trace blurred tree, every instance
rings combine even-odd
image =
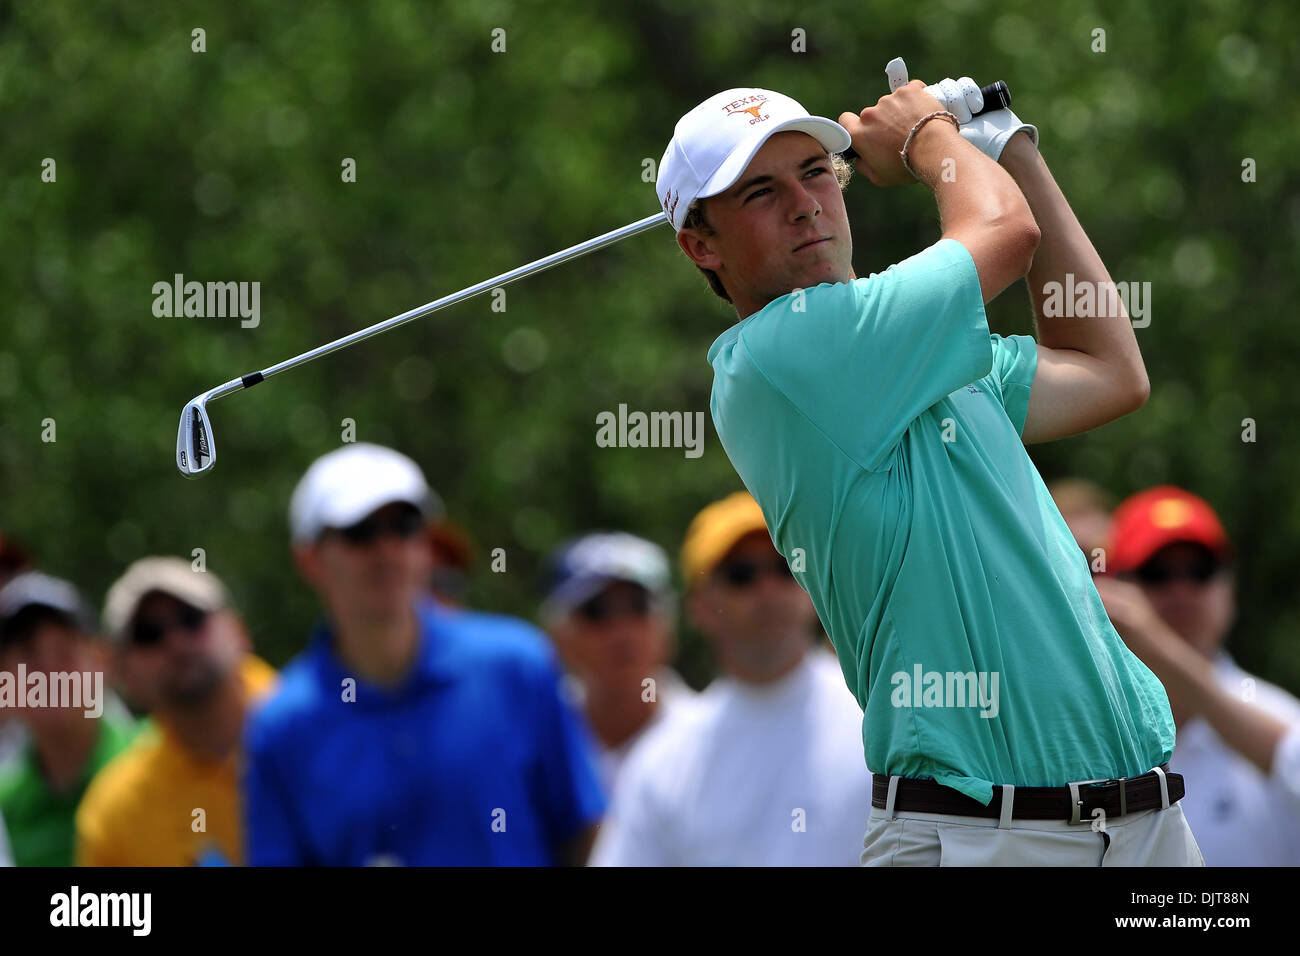
[[[171,464],[180,405],[196,392],[655,211],[655,195],[642,170],[659,159],[677,118],[702,98],[728,86],[759,85],[786,91],[823,116],[866,107],[885,91],[883,63],[903,53],[914,77],[1005,78],[1023,118],[1040,126],[1043,152],[1117,281],[1151,282],[1150,325],[1138,331],[1154,390],[1144,410],[1086,436],[1031,449],[1044,476],[1083,474],[1119,494],[1168,480],[1200,492],[1220,510],[1241,551],[1241,620],[1234,648],[1243,664],[1300,691],[1300,614],[1288,579],[1300,562],[1295,399],[1300,330],[1292,323],[1300,216],[1294,164],[1300,133],[1289,104],[1300,58],[1300,9],[1205,2],[1181,17],[1109,2],[1050,12],[1027,0],[944,0],[926,5],[659,0],[640,4],[325,2],[302,8],[260,0],[237,5],[16,2],[0,7],[0,105],[6,118],[0,276],[6,295],[0,374],[0,529],[27,544],[42,565],[100,594],[127,562],[147,552],[206,553],[209,567],[230,581],[264,654],[278,664],[300,648],[318,610],[289,563],[285,514],[290,491],[310,460],[340,443],[344,419],[355,420],[357,439],[391,444],[415,456],[484,554],[505,548],[506,574],[483,562],[470,590],[473,603],[531,617],[540,558],[557,540],[589,527],[627,527],[675,550],[694,511],[739,485],[708,421],[708,344],[733,321],[663,229],[508,288],[502,312],[485,296],[212,406],[222,457],[211,477],[185,483]],[[933,205],[922,189],[878,192],[859,177],[847,192],[861,276],[908,256],[938,237]],[[706,450],[597,448],[595,415],[619,407],[706,412]],[[179,274],[187,280],[260,282],[260,321],[154,316],[152,287]],[[1026,294],[1012,290],[988,309],[993,328],[1004,333],[1031,331]],[[709,675],[706,649],[688,638],[685,670],[698,684]],[[1256,422],[1257,441],[1242,442],[1244,419]]]

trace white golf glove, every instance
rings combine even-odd
[[[926,87],[925,91],[939,101],[943,107],[957,117],[961,135],[993,160],[997,161],[1006,145],[1015,133],[1024,130],[1037,149],[1038,143],[1038,132],[1035,126],[1023,123],[1008,107],[975,116],[975,112],[983,107],[983,97],[979,86],[969,76],[955,80],[948,78]]]

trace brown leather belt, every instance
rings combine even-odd
[[[1152,771],[1135,778],[1080,781],[1057,787],[1015,787],[1012,796],[1012,819],[1061,820],[1077,824],[1092,824],[1094,809],[1100,808],[1108,819],[1163,806],[1159,774]],[[930,779],[899,777],[894,806],[895,812],[920,812],[1000,819],[1003,793],[1002,787],[995,786],[989,806]],[[887,805],[890,775],[873,774],[872,806],[883,810]],[[1170,772],[1165,764],[1168,801],[1171,806],[1186,794],[1182,775]]]

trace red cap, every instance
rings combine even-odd
[[[1112,572],[1127,572],[1141,566],[1156,552],[1167,545],[1178,542],[1192,542],[1202,544],[1225,560],[1230,557],[1231,547],[1227,535],[1216,513],[1205,500],[1177,487],[1164,485],[1140,492],[1123,501],[1113,513],[1109,533],[1108,561]]]

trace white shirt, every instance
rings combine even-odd
[[[793,672],[769,685],[750,685],[726,676],[715,680],[692,705],[666,719],[648,735],[626,763],[592,853],[590,865],[689,866],[858,865],[870,808],[870,774],[865,765],[861,732],[863,712],[847,688],[835,657],[820,648],[811,648]]]
[[[597,769],[604,792],[609,795],[614,791],[620,771],[635,746],[646,737],[647,733],[678,709],[689,705],[700,696],[670,667],[655,674],[655,698],[658,704],[649,720],[633,735],[617,747],[607,747],[593,731],[591,738],[597,761]],[[570,704],[581,713],[585,710],[586,689],[580,679],[567,673],[562,684],[562,692]]]
[[[1170,767],[1184,776],[1187,792],[1180,804],[1208,866],[1300,866],[1300,742],[1300,717],[1300,701],[1276,686],[1259,679],[1240,669],[1225,652],[1215,659],[1215,672],[1221,687],[1239,699],[1249,700],[1275,717],[1297,728],[1279,746],[1272,776],[1266,776],[1255,765],[1224,742],[1204,719],[1196,717],[1179,726]]]

